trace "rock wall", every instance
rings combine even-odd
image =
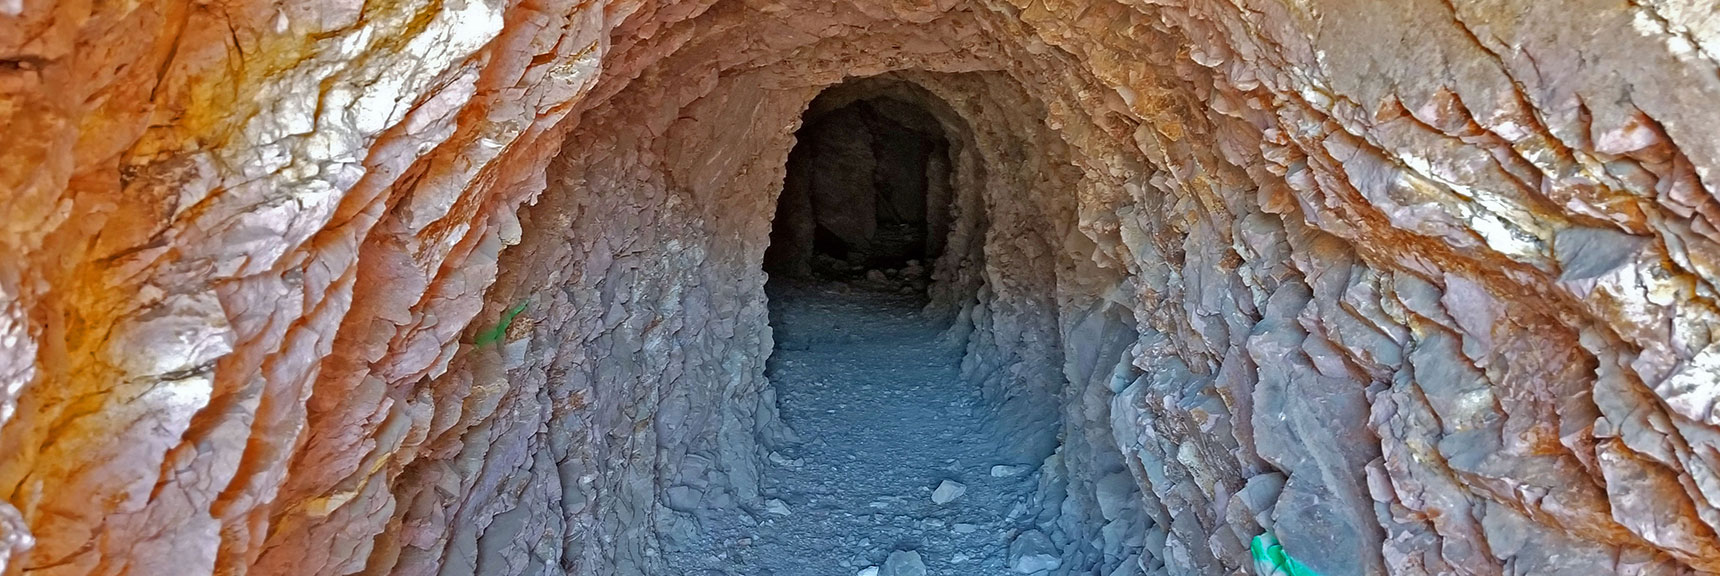
[[[664,505],[693,498],[708,510],[754,505],[760,450],[796,437],[777,422],[761,362],[770,349],[760,267],[795,128],[812,97],[849,77],[881,76],[928,101],[951,138],[952,230],[934,273],[935,310],[956,319],[970,352],[963,371],[1019,429],[1023,453],[1043,456],[1040,520],[1076,573],[1226,573],[1245,568],[1249,538],[1269,529],[1292,555],[1324,574],[1720,573],[1720,344],[1715,340],[1720,130],[1720,17],[1703,2],[1200,1],[860,0],[800,5],[769,0],[399,2],[0,3],[0,193],[0,574],[664,573],[660,551],[697,531],[699,517]]]

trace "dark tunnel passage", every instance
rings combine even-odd
[[[995,393],[1003,385],[985,379],[1001,365],[982,335],[969,356],[969,335],[978,331],[983,249],[975,243],[984,237],[983,168],[962,117],[926,88],[893,78],[869,78],[829,88],[810,103],[789,153],[764,261],[772,351],[765,367],[775,412],[798,441],[773,446],[758,482],[764,505],[745,516],[709,520],[704,535],[671,555],[671,565],[684,573],[744,566],[721,574],[812,574],[806,566],[839,567],[840,572],[866,574],[999,573],[1023,567],[1055,566],[1055,550],[1027,514],[1038,490],[1035,472],[1056,443],[1057,417],[1050,402],[1029,402],[1037,412],[1026,416]],[[744,540],[753,544],[733,551],[722,543]],[[998,537],[1025,533],[1020,544]],[[952,526],[950,530],[926,530],[927,525]]]
[[[764,267],[773,277],[851,279],[875,270],[886,270],[923,289],[932,262],[942,252],[949,232],[951,191],[949,143],[936,117],[918,105],[884,95],[832,106],[826,93],[813,101],[796,136],[798,144],[790,152],[782,194],[778,202]]]

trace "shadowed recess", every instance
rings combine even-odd
[[[0,3],[0,575],[610,576],[906,573],[1092,575],[1238,574],[1278,566],[1325,575],[1720,575],[1720,21],[1713,1],[999,0],[269,0]]]

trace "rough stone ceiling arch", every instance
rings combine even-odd
[[[1612,572],[1720,571],[1720,422],[1714,284],[1719,274],[1719,21],[1710,2],[1179,2],[961,0],[800,3],[741,0],[546,2],[0,3],[0,381],[0,573],[424,573],[478,566],[485,528],[460,524],[467,513],[495,518],[552,499],[563,513],[524,523],[584,544],[531,557],[576,573],[653,569],[658,537],[677,521],[651,511],[659,484],[690,476],[688,461],[744,476],[755,429],[770,431],[758,276],[733,275],[757,257],[795,122],[816,91],[847,78],[900,72],[964,115],[988,167],[989,207],[1031,243],[984,245],[1023,256],[973,272],[993,291],[976,316],[982,359],[1040,360],[1106,415],[1063,404],[1071,541],[1090,541],[1102,476],[1123,465],[1161,551],[1076,550],[1087,565],[1206,572],[1236,569],[1245,540],[1276,525],[1320,525],[1324,531],[1281,537],[1289,550],[1354,550],[1327,570],[1533,572],[1607,565]],[[593,314],[618,302],[623,315],[653,314],[690,342],[687,354],[613,349],[670,366],[766,400],[723,407],[717,443],[555,443],[503,425],[542,401],[544,429],[633,428],[615,415],[634,393],[689,393],[604,361],[549,353],[546,338],[591,352],[653,334]],[[502,347],[476,347],[471,336],[522,300],[531,304]],[[1044,343],[1018,334],[1057,335],[1068,356],[1054,363]],[[672,264],[628,264],[624,245]],[[1076,363],[1122,348],[1117,366]]]

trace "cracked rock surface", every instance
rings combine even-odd
[[[1040,462],[1033,479],[1036,562],[1073,574],[1225,574],[1247,569],[1249,539],[1270,530],[1288,553],[1322,574],[1720,574],[1720,117],[1720,14],[1708,0],[1395,2],[1244,0],[490,0],[0,2],[0,574],[664,574],[690,485],[709,509],[763,508],[767,455],[803,439],[782,424],[765,364],[772,347],[761,264],[795,132],[814,97],[907,101],[933,117],[947,139],[947,233],[930,271],[928,316],[949,320],[967,381],[1004,445]]]

